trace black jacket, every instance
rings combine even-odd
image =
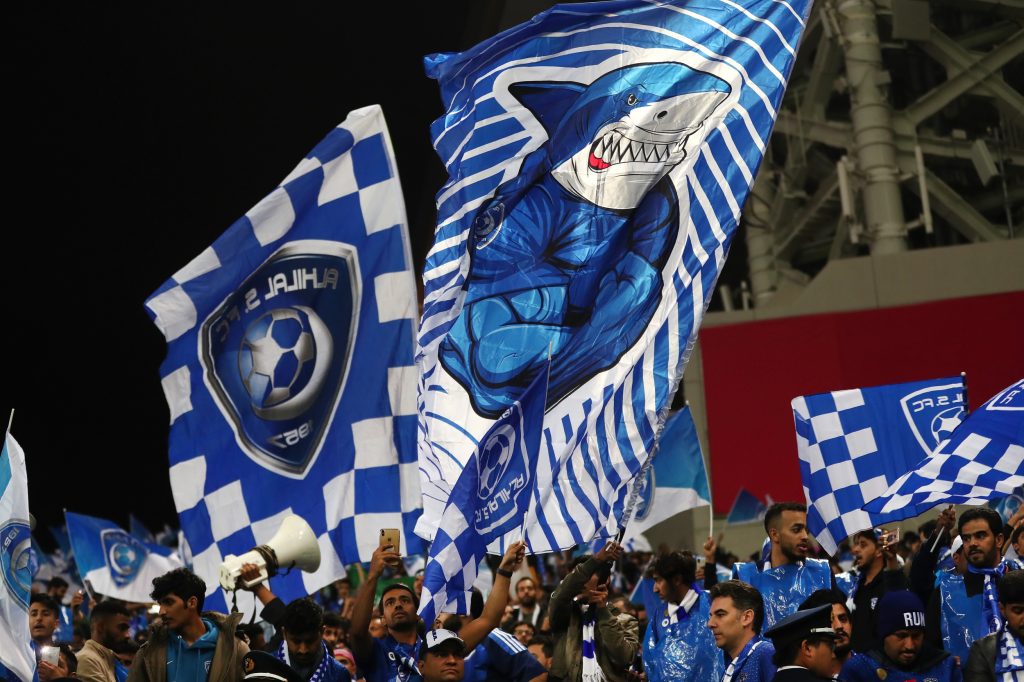
[[[876,619],[875,609],[878,601],[886,592],[907,589],[908,585],[905,574],[899,568],[890,570],[883,570],[869,583],[860,585],[854,598],[854,610],[851,616],[852,624],[851,647],[854,652],[865,652],[882,647],[875,633]]]
[[[805,668],[791,668],[784,670],[778,670],[772,680],[772,682],[831,682],[831,678],[826,678],[818,677],[809,670]]]

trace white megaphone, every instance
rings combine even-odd
[[[240,556],[228,555],[221,565],[219,579],[221,586],[226,590],[231,591],[243,586],[248,588],[258,584],[277,574],[279,570],[297,568],[305,572],[314,572],[320,567],[321,555],[318,542],[311,528],[305,520],[294,514],[285,518],[276,534],[266,544],[258,546]],[[254,564],[259,567],[260,573],[257,578],[247,581],[240,580],[243,564]]]

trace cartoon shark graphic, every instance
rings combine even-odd
[[[497,190],[495,197],[481,208],[474,223],[470,268],[463,308],[439,349],[442,366],[467,389],[477,412],[495,418],[523,393],[551,353],[552,361],[547,404],[555,403],[594,375],[614,365],[646,329],[661,299],[661,272],[679,230],[678,198],[667,173],[684,160],[700,138],[692,140],[731,92],[724,80],[673,61],[629,66],[606,73],[589,85],[559,82],[516,83],[509,91],[545,128],[549,141],[526,158],[518,175]]]

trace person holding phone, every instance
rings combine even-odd
[[[880,599],[888,592],[909,589],[909,584],[906,576],[899,566],[895,551],[899,533],[880,528],[862,530],[853,536],[851,548],[858,576],[849,594],[853,606],[850,648],[857,653],[878,649],[882,642],[876,633],[876,608]]]
[[[405,583],[393,583],[384,588],[379,601],[388,634],[379,638],[371,637],[369,628],[377,585],[386,565],[394,565],[402,560],[395,540],[382,531],[382,544],[374,551],[366,579],[356,595],[352,615],[349,641],[359,669],[368,682],[391,682],[399,679],[403,682],[421,682],[422,678],[416,666],[422,654],[422,625],[417,613],[417,600],[414,590]],[[480,616],[463,625],[459,635],[467,651],[471,651],[486,638],[499,624],[508,598],[509,582],[512,574],[525,555],[525,547],[521,541],[509,545],[496,574],[491,594]]]

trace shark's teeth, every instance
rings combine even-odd
[[[628,139],[623,135],[615,131],[610,131],[596,141],[591,150],[593,157],[602,162],[603,166],[619,163],[658,163],[669,162],[672,154],[669,144],[659,144]]]

